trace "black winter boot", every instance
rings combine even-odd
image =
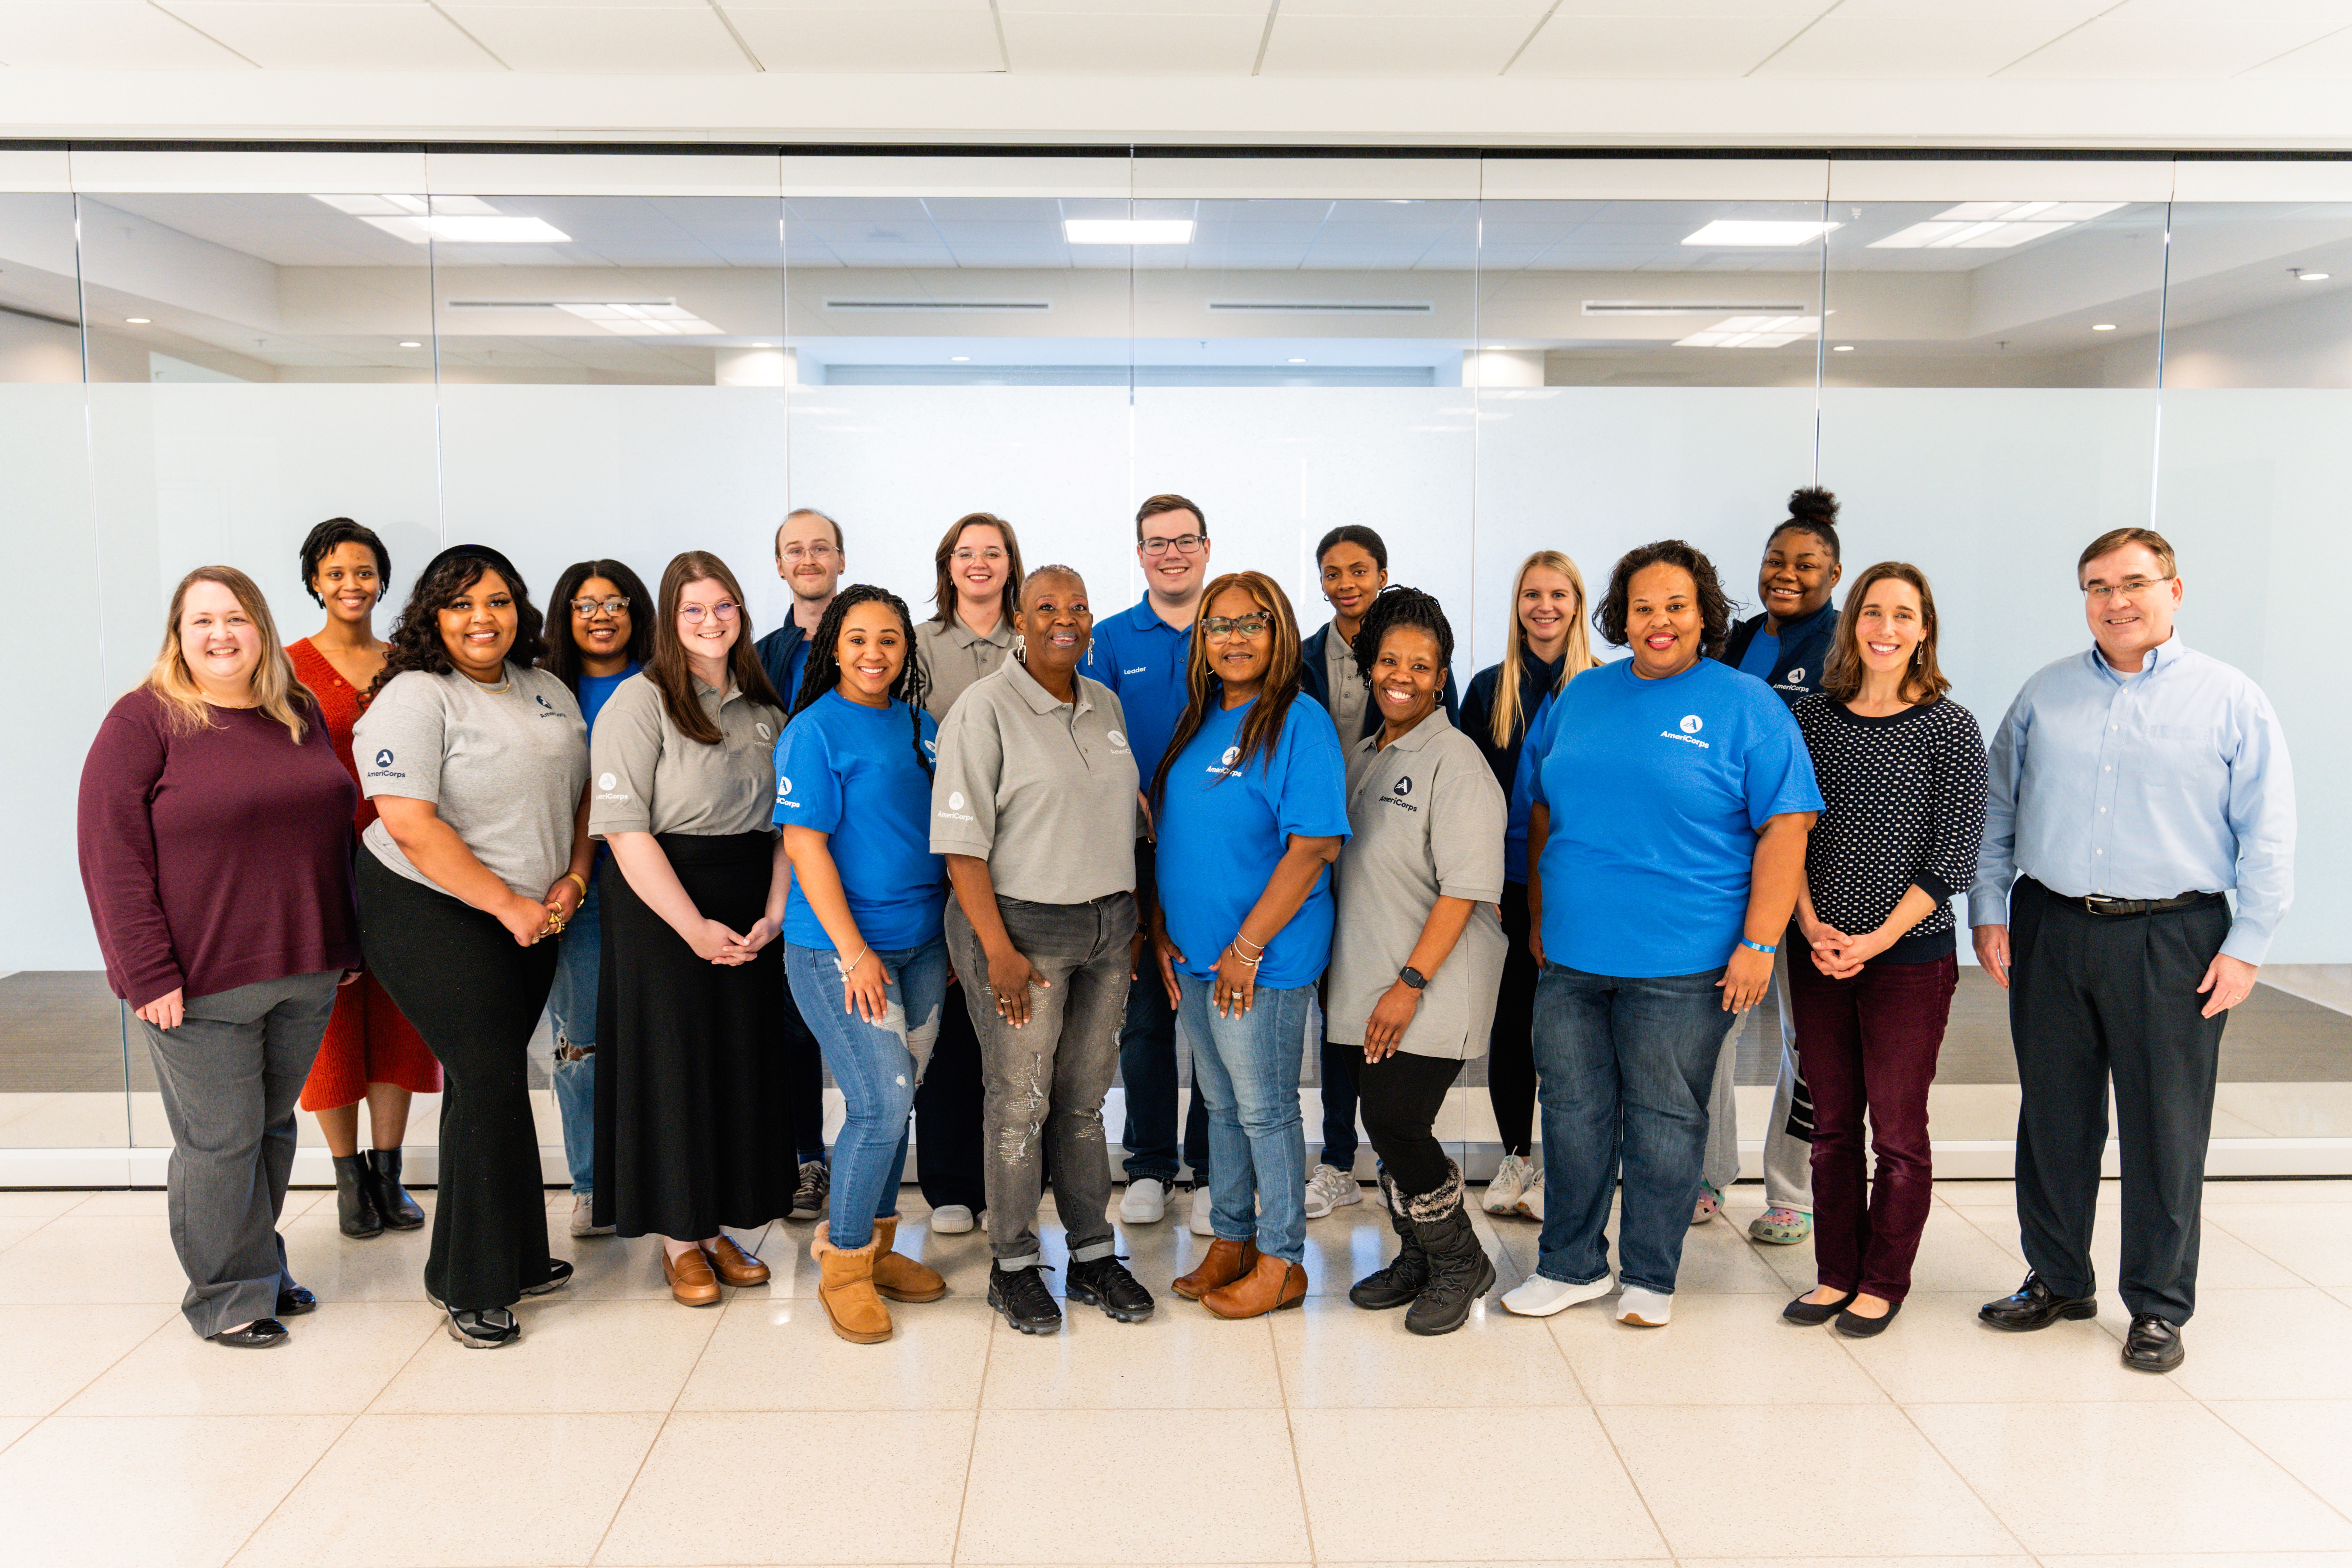
[[[371,1150],[366,1155],[375,1202],[384,1226],[396,1230],[410,1230],[423,1226],[425,1215],[401,1184],[402,1154],[401,1150]]]
[[[1403,1203],[1395,1190],[1391,1178],[1382,1170],[1378,1179],[1402,1248],[1387,1266],[1357,1282],[1349,1292],[1350,1301],[1360,1308],[1381,1311],[1409,1306],[1428,1285],[1430,1278],[1428,1261],[1413,1228],[1402,1212]]]
[[[1431,1279],[1407,1312],[1407,1330],[1417,1334],[1433,1335],[1453,1332],[1465,1322],[1475,1303],[1495,1285],[1496,1276],[1464,1207],[1462,1176],[1458,1166],[1449,1163],[1448,1179],[1435,1191],[1401,1200],[1427,1260]]]
[[[355,1155],[332,1158],[337,1185],[339,1226],[344,1236],[354,1238],[369,1238],[381,1235],[384,1226],[375,1202],[374,1186],[363,1155]]]

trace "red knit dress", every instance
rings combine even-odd
[[[315,1111],[353,1104],[363,1099],[370,1082],[390,1083],[417,1093],[437,1093],[443,1087],[440,1066],[420,1036],[399,1011],[371,972],[363,972],[354,983],[338,991],[334,1010],[299,1101],[302,1110]],[[299,679],[318,697],[337,757],[356,781],[358,775],[352,753],[352,730],[361,710],[360,694],[305,637],[287,648]],[[363,797],[355,815],[355,828],[362,833],[379,815],[373,802]]]

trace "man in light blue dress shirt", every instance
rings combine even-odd
[[[2032,1271],[2018,1293],[1984,1306],[1979,1317],[1996,1328],[2028,1330],[2096,1315],[2090,1247],[2112,1077],[2122,1161],[2121,1294],[2132,1316],[2122,1360],[2136,1370],[2169,1373],[2184,1356],[2179,1330],[2194,1310],[2202,1180],[2226,1012],[2247,997],[2291,896],[2295,822],[2292,773],[2282,730],[2267,698],[2243,672],[2189,648],[2172,625],[2184,594],[2172,548],[2154,531],[2130,528],[2101,535],[2077,563],[2095,647],[2046,667],[2027,680],[1990,743],[1988,821],[1969,902],[1976,950],[1988,974],[2007,988],[2021,1094],[2016,1169],[2022,1246]]]

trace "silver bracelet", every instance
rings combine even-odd
[[[844,979],[847,978],[870,952],[870,946],[862,948],[859,954],[846,964],[842,963],[836,955],[836,967],[839,973]]]

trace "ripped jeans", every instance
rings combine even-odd
[[[877,952],[887,975],[887,1012],[881,1024],[870,1023],[846,1005],[835,952],[786,944],[785,965],[792,995],[843,1093],[846,1116],[833,1153],[828,1231],[832,1246],[846,1249],[864,1247],[873,1237],[873,1219],[895,1215],[907,1154],[908,1124],[914,1096],[937,1037],[950,966],[944,939],[937,936],[915,949]]]
[[[1049,1157],[1057,1210],[1074,1262],[1111,1256],[1115,1240],[1108,1214],[1111,1183],[1101,1110],[1118,1068],[1130,973],[1129,946],[1138,926],[1134,895],[1123,891],[1081,904],[1050,906],[999,897],[998,907],[1012,942],[1047,985],[1030,985],[1030,1021],[1017,1029],[998,1016],[988,983],[986,955],[971,923],[951,899],[946,915],[948,940],[981,1048],[984,1079],[983,1162],[992,1257],[1006,1270],[1035,1266],[1043,1258],[1034,1221]]]

